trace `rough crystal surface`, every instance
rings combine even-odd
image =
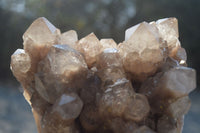
[[[83,53],[84,56],[87,64],[90,67],[94,66],[93,65],[96,61],[97,57],[100,53],[102,49],[102,44],[101,46],[99,39],[94,35],[96,34],[92,33],[87,36],[78,41],[77,45],[76,47],[79,52]]]
[[[78,40],[78,36],[76,32],[77,31],[71,30],[66,32],[65,32],[60,35],[59,44],[66,44],[72,47],[73,48],[74,48],[76,43]]]
[[[26,53],[25,52],[23,49],[17,49],[13,54],[11,57],[11,69],[13,72],[13,73],[17,79],[21,82],[23,82],[24,79],[25,81],[25,77],[26,79],[28,75],[27,74],[31,67],[31,61],[30,56]]]
[[[32,110],[39,133],[182,133],[184,121],[184,116],[188,111],[190,107],[190,101],[188,94],[196,88],[196,74],[194,69],[187,67],[187,57],[186,50],[182,48],[178,36],[178,22],[176,18],[168,18],[162,19],[148,23],[143,22],[126,30],[124,41],[118,44],[112,39],[99,39],[92,33],[79,40],[76,31],[72,30],[62,33],[45,18],[42,17],[35,20],[23,35],[24,45],[24,49],[17,49],[11,57],[11,69],[14,75],[24,88],[24,96],[32,108]]]
[[[100,42],[103,47],[103,49],[110,48],[112,48],[117,49],[117,45],[115,41],[112,39],[101,39]]]
[[[121,116],[125,115],[125,110],[128,104],[131,99],[131,96],[133,92],[132,86],[129,84],[131,83],[127,81],[129,80],[123,79],[116,81],[115,84],[107,86],[105,89],[104,93],[100,101],[99,102],[99,110],[100,114],[107,117],[111,116],[116,117],[123,117]]]
[[[156,25],[158,28],[162,38],[167,41],[168,48],[171,49],[175,47],[180,45],[178,38],[179,37],[178,28],[178,22],[176,18],[163,18],[165,19],[161,19],[156,21]]]
[[[53,44],[57,43],[57,36],[60,35],[60,30],[58,29],[45,18],[43,17],[42,17],[35,20],[26,31],[23,36],[24,43],[23,43],[25,51],[28,53],[31,58],[31,70],[32,68],[33,72],[36,72],[37,67],[37,63],[43,58],[45,57],[48,52],[50,48]]]
[[[165,45],[161,38],[157,27],[153,25],[151,25],[145,22],[144,22],[137,25],[126,30],[125,41],[119,45],[118,44],[120,52],[123,57],[123,61],[124,69],[132,74],[134,79],[140,80],[144,80],[148,76],[154,74],[157,70],[162,64],[164,62],[166,49],[162,48],[166,46]]]
[[[80,53],[76,51],[67,45],[56,45],[52,46],[49,52],[45,58],[38,64],[38,71],[35,77],[36,86],[35,87],[36,89],[43,98],[49,102],[52,103],[63,93],[66,91],[75,91],[76,89],[77,88],[81,86],[80,82],[84,80],[81,79],[85,77],[86,77],[87,71],[87,66],[83,57]],[[79,82],[79,84],[76,84],[76,82]]]

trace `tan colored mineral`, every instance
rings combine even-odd
[[[145,118],[147,115],[148,117],[149,110],[150,112],[150,107],[147,99],[144,95],[140,94],[134,94],[131,99],[125,110],[125,111],[124,115],[126,119],[128,119],[138,122]]]
[[[31,59],[31,68],[33,72],[36,72],[38,62],[45,57],[49,50],[52,45],[57,43],[57,36],[60,35],[60,30],[58,29],[45,18],[43,17],[42,17],[35,20],[26,31],[23,36],[24,44],[23,42],[24,48],[24,49],[29,55]]]
[[[156,21],[156,25],[158,28],[162,38],[166,41],[167,41],[168,48],[171,49],[175,47],[180,46],[180,43],[178,39],[179,35],[178,28],[178,22],[176,18],[163,18],[165,19],[160,19]]]
[[[71,30],[66,32],[65,32],[60,35],[59,38],[60,38],[58,42],[58,44],[66,44],[73,48],[74,48],[76,43],[78,40],[78,36],[76,32],[77,31]]]
[[[38,65],[38,71],[36,75],[35,73],[35,79],[36,89],[41,96],[47,101],[50,103],[54,103],[54,102],[60,95],[66,91],[76,91],[75,89],[83,85],[81,84],[80,84],[84,77],[86,77],[87,71],[87,66],[83,57],[80,53],[76,51],[67,45],[55,45],[53,46],[52,46],[48,54]],[[77,85],[76,82],[80,82]],[[69,90],[72,89],[74,90]]]
[[[101,46],[99,39],[94,35],[96,34],[92,33],[87,36],[78,41],[76,48],[76,49],[84,55],[86,62],[89,68],[91,68],[92,67],[94,63],[96,63],[97,58],[100,53],[102,49],[102,44]]]
[[[110,48],[117,49],[117,45],[115,41],[112,39],[101,39],[100,42],[103,47],[103,50],[107,48]]]
[[[162,63],[164,62],[166,49],[162,49],[165,45],[161,38],[158,30],[156,26],[143,22],[126,30],[125,39],[123,43],[119,45],[119,50],[121,54],[123,57],[123,63],[125,71],[130,72],[133,76],[133,78],[140,81],[144,80],[149,76],[155,73],[159,67],[161,67]]]
[[[17,49],[11,57],[11,69],[14,75],[24,88],[24,96],[31,106],[37,127],[39,133],[182,133],[184,121],[184,116],[188,111],[190,107],[190,101],[188,94],[196,88],[196,73],[194,69],[188,68],[186,63],[187,57],[185,49],[181,47],[178,37],[178,24],[177,19],[173,18],[162,19],[148,23],[143,22],[126,30],[125,36],[125,40],[117,45],[113,39],[98,39],[93,32],[85,37],[79,40],[76,31],[72,30],[62,33],[45,18],[43,17],[35,20],[23,35],[24,45],[24,49]]]

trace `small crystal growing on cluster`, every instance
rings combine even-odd
[[[24,44],[24,49],[17,49],[11,57],[11,69],[14,75],[24,88],[24,96],[31,106],[39,133],[182,133],[184,121],[184,115],[188,112],[191,103],[188,94],[196,88],[196,73],[194,69],[188,68],[186,63],[187,57],[185,49],[181,47],[178,37],[178,22],[176,18],[169,18],[161,19],[155,22],[143,22],[126,30],[124,41],[118,44],[112,39],[98,39],[93,32],[85,37],[79,40],[76,31],[72,30],[62,33],[45,18],[42,17],[35,20],[23,35]]]

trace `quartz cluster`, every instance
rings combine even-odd
[[[24,44],[23,42],[24,49],[17,49],[11,57],[11,69],[14,75],[24,88],[24,96],[31,106],[39,133],[181,133],[184,122],[184,116],[188,111],[190,107],[190,100],[188,95],[196,86],[196,74],[194,69],[186,67],[186,50],[182,48],[178,39],[178,23],[176,18],[168,18],[149,23],[143,22],[126,30],[125,35],[125,40],[117,45],[113,39],[99,39],[92,33],[79,40],[76,32],[72,30],[62,33],[44,17],[35,20],[23,35]]]

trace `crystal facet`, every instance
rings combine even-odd
[[[182,133],[184,121],[184,115],[188,112],[191,103],[188,94],[196,88],[196,73],[194,69],[187,67],[187,55],[185,49],[181,47],[178,37],[178,22],[176,18],[168,18],[162,19],[148,23],[143,22],[126,30],[125,36],[125,40],[117,45],[113,39],[99,39],[92,33],[79,40],[76,31],[72,30],[62,33],[45,18],[43,17],[35,20],[23,35],[24,45],[24,49],[17,49],[11,57],[11,69],[14,75],[24,88],[24,96],[32,108],[32,110],[39,133]]]
[[[164,43],[160,37],[159,32],[156,26],[144,22],[137,25],[126,30],[125,40],[122,44],[118,45],[119,47],[120,52],[123,57],[123,63],[125,71],[130,72],[133,76],[134,79],[139,80],[143,80],[147,78],[147,76],[154,74],[164,61],[165,57],[165,49],[161,49],[163,48],[165,44]]]

